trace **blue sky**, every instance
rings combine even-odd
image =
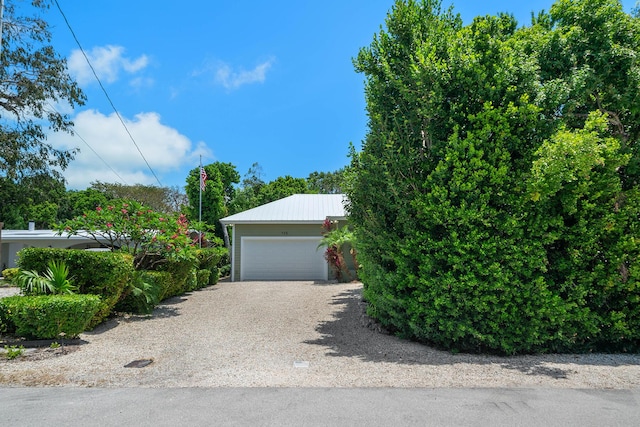
[[[359,149],[367,129],[363,86],[364,76],[355,73],[351,61],[361,47],[369,45],[392,5],[393,0],[243,1],[188,0],[183,2],[117,0],[84,2],[57,0],[125,124],[162,185],[183,187],[189,170],[198,166],[201,155],[204,165],[215,161],[232,162],[243,176],[254,162],[261,164],[266,182],[281,176],[307,177],[312,171],[333,171],[346,165],[349,141]],[[53,42],[57,51],[69,60],[69,67],[88,97],[86,105],[70,112],[80,138],[63,134],[50,135],[49,140],[57,146],[82,150],[65,173],[69,188],[84,189],[93,181],[158,184],[102,92],[56,6],[44,17],[53,27]],[[454,0],[455,9],[467,24],[476,16],[504,11],[513,13],[521,24],[529,24],[531,11],[548,10],[553,1]],[[625,0],[622,4],[628,12],[636,0]]]

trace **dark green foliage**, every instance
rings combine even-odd
[[[195,290],[204,288],[205,287],[209,286],[210,275],[211,277],[212,273],[213,272],[209,269],[200,269],[202,270],[197,270],[197,279],[196,286]],[[217,270],[216,273],[217,275]]]
[[[218,246],[219,247],[204,248],[195,250],[196,257],[198,261],[198,265],[199,269],[211,269],[218,266],[220,262],[224,259],[228,252],[226,248]]]
[[[0,300],[0,334],[14,334],[16,327],[11,317],[11,314],[8,308],[3,302],[4,298]]]
[[[69,190],[62,197],[57,200],[59,206],[58,213],[58,221],[61,222],[75,218],[84,214],[84,213],[93,211],[100,206],[106,208],[113,198],[103,192],[93,188],[88,188],[84,190]]]
[[[95,252],[79,250],[40,248],[29,248],[20,250],[18,264],[21,269],[32,270],[43,273],[50,261],[64,261],[68,267],[76,285],[78,294],[92,294],[101,296],[100,308],[91,322],[89,327],[93,327],[102,322],[112,311],[124,291],[128,286],[133,276],[133,262],[131,256],[123,253],[111,252]]]
[[[199,277],[198,282],[200,288],[206,286],[214,285],[217,283],[220,276],[220,269],[229,263],[228,249],[219,246],[217,247],[203,248],[196,251],[196,256],[198,260],[198,270],[207,270],[211,272],[207,277],[207,281],[201,286],[200,287],[201,280]]]
[[[91,202],[93,200],[99,200],[100,196],[108,200],[133,200],[157,212],[165,214],[171,214],[180,212],[183,205],[186,205],[186,195],[180,192],[177,187],[161,187],[150,185],[134,184],[136,185],[125,185],[117,183],[108,183],[97,181],[91,183],[91,187],[85,190],[78,192],[81,198],[77,201]],[[96,204],[95,201],[78,212],[74,217],[88,211],[94,210],[98,206],[106,207],[108,203]]]
[[[125,312],[139,314],[151,314],[156,305],[160,302],[161,295],[162,295],[171,282],[171,275],[165,272],[147,271],[135,271],[128,291],[124,293],[120,300],[113,309],[118,312]]]
[[[529,27],[519,28],[510,15],[476,18],[470,26],[463,26],[460,18],[434,0],[396,1],[385,28],[355,59],[356,69],[367,76],[366,90],[370,128],[361,153],[353,153],[349,184],[350,212],[358,245],[358,259],[370,314],[396,333],[454,350],[499,352],[504,354],[558,351],[632,351],[640,349],[640,178],[640,111],[638,107],[640,66],[635,59],[640,48],[640,21],[623,13],[618,2],[610,0],[558,2]]]
[[[321,194],[339,194],[344,192],[345,184],[345,169],[343,168],[332,172],[321,172],[313,171],[307,178],[307,184],[310,192]]]
[[[262,180],[263,174],[261,166],[257,163],[254,163],[243,179],[241,188],[236,191],[228,206],[229,214],[233,214],[257,207],[258,206],[296,194],[312,193],[317,192],[319,188],[323,185],[323,179],[331,180],[327,175],[313,174],[315,186],[311,188],[307,180],[303,178],[295,178],[288,175],[283,177],[279,177],[274,180],[267,183]],[[329,187],[331,185],[328,181],[325,186]]]
[[[219,219],[225,217],[228,212],[226,204],[234,194],[233,184],[238,182],[240,177],[232,164],[228,163],[215,162],[215,163],[204,166],[207,175],[204,191],[200,190],[201,177],[199,168],[192,169],[186,179],[187,184],[185,188],[189,203],[187,207],[188,216],[191,221],[200,221],[200,212],[201,214],[201,221],[207,224],[215,233],[217,237],[223,238],[224,234]]]
[[[288,175],[283,177],[279,177],[260,188],[259,195],[260,205],[268,203],[296,194],[310,193],[306,180],[303,178],[294,178]]]
[[[180,295],[191,290],[195,289],[197,281],[196,272],[197,261],[194,259],[187,259],[183,260],[168,260],[158,266],[158,271],[170,273],[171,277],[171,281],[168,283],[164,282],[163,291],[160,297],[160,301],[175,296]]]
[[[64,333],[67,338],[75,338],[88,327],[96,312],[100,309],[100,297],[93,295],[43,295],[41,296],[16,296],[0,299],[0,312],[6,313],[15,328],[15,333],[19,336],[38,339],[52,339],[59,338],[60,333]]]
[[[37,229],[50,227],[56,220],[58,208],[57,203],[64,198],[65,190],[63,181],[45,174],[35,174],[13,179],[6,177],[2,177],[0,172],[0,198],[3,202],[0,206],[0,218],[4,224],[4,229],[26,229],[29,221],[34,221]]]

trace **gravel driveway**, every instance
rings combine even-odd
[[[315,284],[311,282],[222,282],[215,286],[166,301],[149,318],[135,317],[113,319],[81,337],[87,343],[76,346],[66,354],[53,355],[41,360],[34,357],[0,361],[0,385],[52,386],[56,385],[114,387],[441,387],[535,387],[628,389],[640,387],[640,355],[561,355],[502,357],[452,354],[377,332],[365,326],[367,319],[362,315],[361,284]],[[153,363],[143,368],[125,368],[126,363],[141,359],[153,359]]]

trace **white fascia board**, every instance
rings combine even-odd
[[[225,225],[239,225],[239,224],[243,225],[247,224],[256,225],[279,225],[302,224],[302,225],[306,224],[313,225],[318,224],[322,224],[325,220],[319,221],[320,220],[312,221],[277,221],[279,220],[273,221],[234,221],[228,222],[221,220],[219,221]]]

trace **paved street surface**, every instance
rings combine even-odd
[[[188,426],[205,425],[226,426],[240,425],[263,426],[448,426],[631,426],[640,423],[640,390],[498,389],[455,389],[331,388],[105,388],[1,388],[0,393],[0,414],[2,425],[15,427],[43,425],[60,426]]]

